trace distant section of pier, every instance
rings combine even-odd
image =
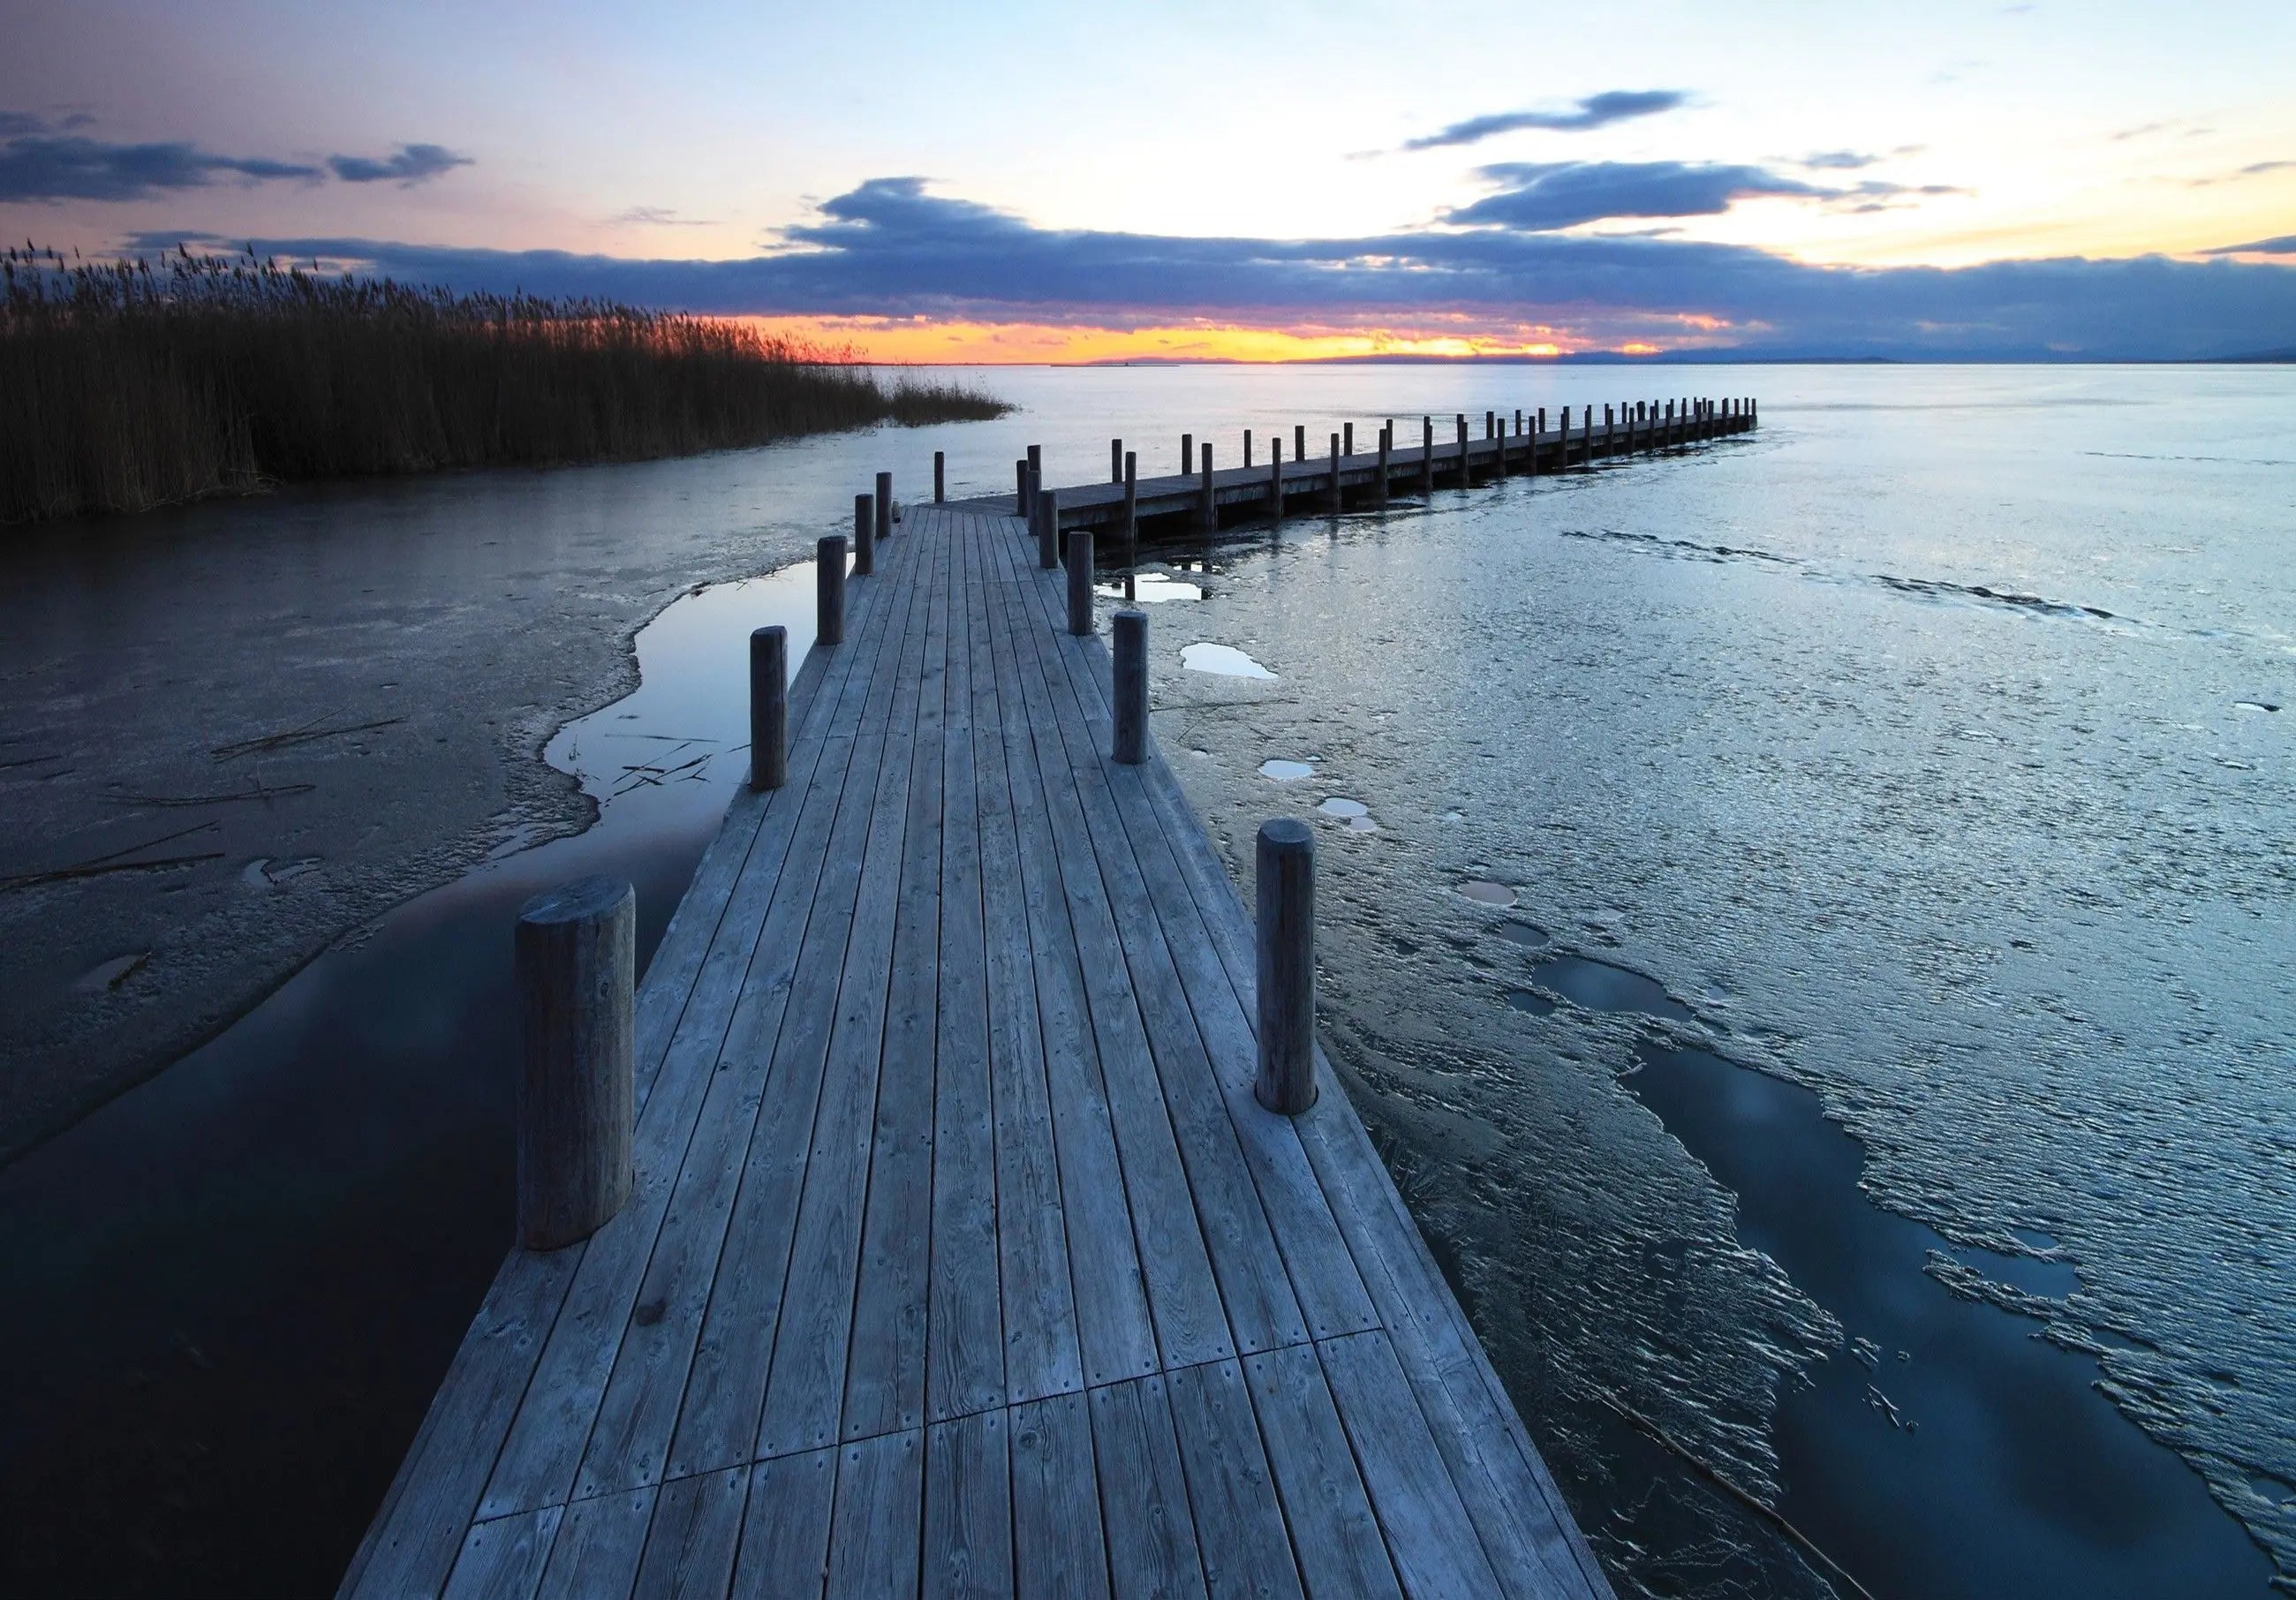
[[[1095,629],[1090,529],[1162,513],[1288,511],[1516,471],[1551,472],[1751,427],[1750,405],[1638,408],[1546,431],[1536,415],[1400,449],[1384,429],[1374,450],[1283,462],[1143,480],[1117,445],[1111,485],[1049,490],[1024,460],[1005,505],[914,505],[895,523],[888,478],[857,500],[850,578],[843,538],[824,539],[817,644],[784,694],[781,629],[753,640],[753,768],[632,997],[627,890],[594,879],[530,906],[520,932],[529,1042],[521,1137],[521,1238],[498,1274],[340,1591],[346,1596],[967,1595],[1608,1596],[1607,1582],[1313,1037],[1312,833],[1294,824],[1264,833],[1257,930],[1145,727],[1144,619],[1120,612],[1115,668]]]

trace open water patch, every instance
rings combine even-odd
[[[1181,652],[1183,666],[1190,669],[1217,675],[1275,682],[1277,676],[1238,648],[1216,643],[1200,642],[1184,646]]]
[[[1302,780],[1314,775],[1316,769],[1314,762],[1283,759],[1270,759],[1262,762],[1257,769],[1262,776],[1276,782],[1291,782]]]
[[[1864,1150],[1808,1090],[1703,1050],[1642,1044],[1623,1082],[1736,1202],[1739,1241],[1766,1254],[1841,1325],[1843,1345],[1781,1399],[1774,1425],[1784,1492],[1777,1509],[1800,1532],[1877,1594],[2138,1597],[2267,1593],[2270,1563],[2180,1458],[2144,1434],[2099,1391],[2096,1359],[2043,1336],[2039,1325],[2003,1303],[2060,1304],[2078,1289],[2076,1268],[2037,1243],[2051,1235],[2029,1228],[2019,1237],[2035,1254],[1972,1248],[1873,1204],[1863,1187]],[[2006,1284],[2009,1295],[1970,1292]]]

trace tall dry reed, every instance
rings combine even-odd
[[[593,300],[460,293],[373,279],[332,278],[267,261],[189,255],[89,266],[26,247],[0,261],[0,523],[147,508],[287,480],[484,466],[656,457],[890,422],[914,423],[993,417],[1009,407],[961,385],[906,381],[890,384],[835,352],[724,321]]]

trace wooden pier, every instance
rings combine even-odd
[[[841,594],[842,639],[814,649],[789,692],[781,785],[738,793],[636,994],[634,1184],[621,1210],[583,1243],[507,1257],[341,1586],[342,1596],[1608,1596],[1607,1583],[1327,1063],[1310,1107],[1281,1116],[1258,1101],[1255,928],[1152,738],[1138,765],[1111,759],[1111,660],[1098,635],[1071,632],[1062,573],[1043,570],[1025,522],[1004,512],[922,505],[873,528],[873,570]],[[1465,456],[1538,461],[1579,445],[1532,431]],[[1059,490],[1062,522],[1104,518],[1107,498]],[[1399,476],[1441,471],[1413,450],[1387,453]]]
[[[1422,442],[1407,445],[1390,434],[1382,449],[1343,451],[1337,444],[1319,454],[1285,458],[1280,434],[1262,445],[1270,454],[1250,460],[1251,435],[1244,434],[1242,464],[1220,465],[1211,442],[1184,434],[1180,448],[1189,462],[1183,472],[1125,480],[1123,440],[1111,441],[1111,480],[1054,490],[1059,528],[1114,529],[1120,537],[1136,532],[1137,523],[1182,519],[1197,529],[1211,529],[1227,521],[1384,505],[1392,497],[1463,488],[1504,477],[1550,475],[1584,469],[1597,462],[1675,449],[1754,430],[1759,411],[1750,398],[1608,405],[1598,420],[1594,406],[1563,408],[1550,429],[1542,412],[1416,418]],[[957,503],[972,509],[1027,512],[1018,494]],[[1033,457],[1021,466],[1022,484],[1037,464]]]

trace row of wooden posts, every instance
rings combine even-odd
[[[536,896],[521,908],[515,932],[515,969],[522,1029],[517,1116],[518,1243],[526,1249],[554,1250],[585,1239],[618,1213],[633,1189],[636,898],[627,880],[594,875]],[[1295,1115],[1314,1104],[1314,845],[1312,830],[1299,819],[1275,818],[1261,825],[1257,843],[1259,1048],[1255,1095],[1272,1112]],[[856,495],[853,538],[831,535],[817,541],[816,649],[843,643],[847,577],[873,576],[875,546],[893,534],[890,473],[877,474],[875,493]],[[789,653],[787,628],[772,625],[751,631],[749,657],[751,791],[778,790],[787,780]],[[1147,615],[1129,606],[1113,613],[1111,761],[1136,766],[1148,759]],[[1052,524],[1039,518],[1035,527],[1041,568],[1066,563],[1067,631],[1079,638],[1095,633],[1093,533],[1073,529],[1058,550]]]

